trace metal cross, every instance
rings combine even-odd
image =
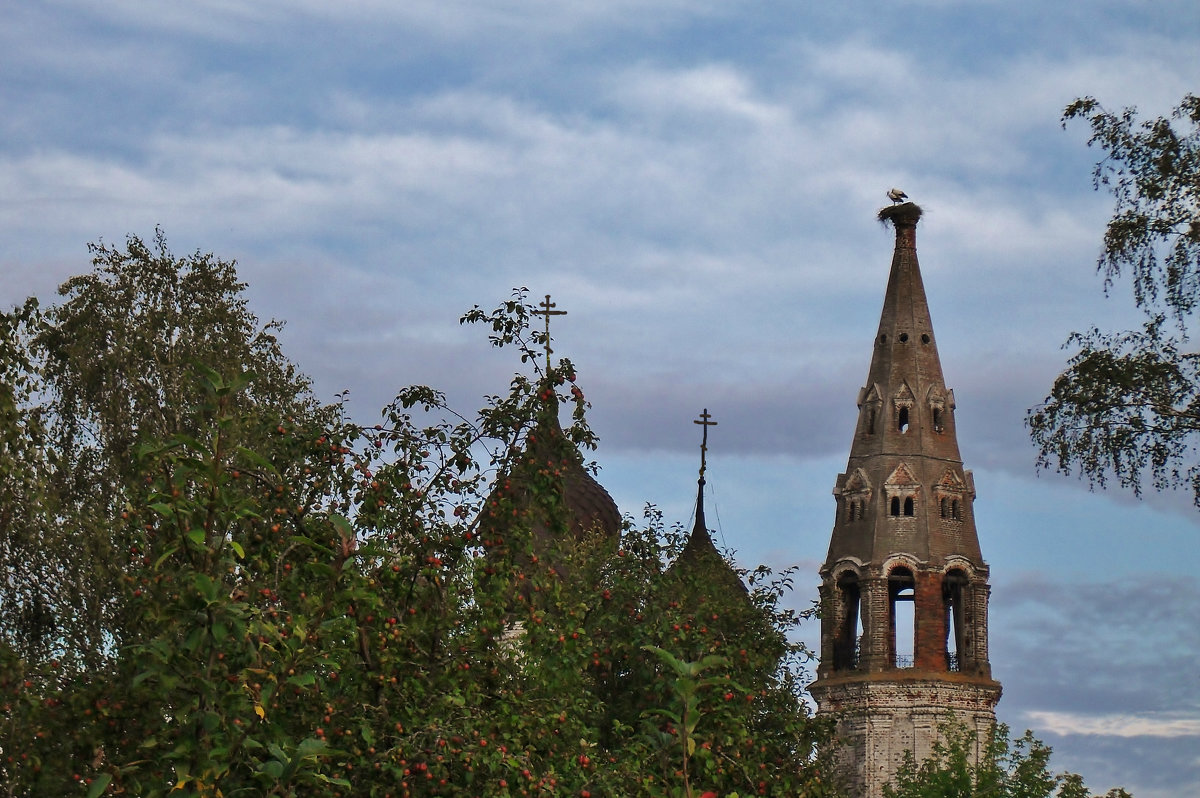
[[[550,301],[550,295],[546,294],[544,301],[538,306],[542,309],[532,311],[534,315],[545,316],[545,338],[546,366],[547,374],[551,368],[551,357],[552,351],[550,343],[550,316],[567,315],[567,311],[552,310],[557,306]]]
[[[699,419],[693,421],[694,424],[702,425],[703,429],[703,433],[701,449],[701,462],[700,475],[702,479],[706,470],[707,437],[708,427],[718,425],[718,422],[709,420],[713,417],[708,412],[705,407]]]

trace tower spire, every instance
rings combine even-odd
[[[699,419],[693,420],[694,424],[701,425],[703,430],[701,448],[701,463],[699,471],[697,501],[696,505],[695,522],[692,535],[694,539],[698,535],[708,536],[706,523],[704,518],[703,497],[703,490],[705,483],[707,442],[708,428],[719,423],[711,420],[712,416],[708,412],[707,408],[704,408]]]
[[[945,384],[916,251],[916,228],[922,210],[910,201],[884,208],[878,218],[895,227],[895,246],[866,384],[858,393],[859,413],[845,473],[838,476],[834,489],[837,507],[827,559],[821,569],[822,635],[818,679],[810,687],[821,712],[839,716],[839,736],[847,741],[843,761],[850,779],[864,798],[879,798],[907,749],[922,757],[936,738],[938,724],[948,711],[979,733],[981,744],[994,719],[1001,686],[991,679],[987,636],[988,567],[981,556],[972,505],[975,494],[972,474],[963,468],[956,437],[954,394]]]
[[[702,426],[701,460],[698,481],[695,517],[693,528],[682,550],[669,570],[677,576],[695,578],[703,592],[691,597],[697,600],[704,599],[709,595],[724,594],[740,596],[739,602],[747,599],[749,593],[738,575],[717,549],[709,533],[704,512],[704,495],[708,428],[718,424],[705,409],[693,423]]]

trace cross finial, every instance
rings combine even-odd
[[[702,425],[703,431],[701,450],[701,458],[700,477],[702,481],[706,470],[706,463],[707,441],[708,427],[712,426],[716,426],[718,422],[710,420],[712,417],[708,412],[706,407],[700,415],[700,418],[693,421],[694,424]]]
[[[546,294],[543,302],[539,305],[539,309],[532,311],[536,315],[545,316],[545,337],[546,369],[548,374],[551,368],[551,353],[552,355],[550,332],[550,316],[567,315],[567,311],[554,310],[556,304],[550,301],[550,295]]]

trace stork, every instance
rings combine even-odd
[[[909,198],[908,195],[901,189],[893,187],[887,191],[887,196],[895,203],[899,203]]]

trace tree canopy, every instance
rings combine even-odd
[[[524,291],[491,312],[474,309],[463,320],[489,326],[493,345],[516,349],[531,368],[472,417],[449,408],[440,392],[421,386],[403,389],[376,425],[361,426],[312,401],[305,381],[246,307],[232,264],[207,255],[174,258],[159,233],[152,248],[132,236],[123,250],[97,245],[94,272],[64,284],[64,302],[43,312],[33,302],[2,317],[1,443],[5,622],[0,628],[0,779],[8,795],[567,795],[836,794],[826,752],[827,726],[812,719],[801,694],[806,653],[787,634],[802,619],[779,603],[789,577],[751,573],[751,591],[728,598],[705,590],[704,575],[669,570],[685,539],[652,511],[640,528],[627,523],[616,542],[568,532],[564,478],[591,439],[575,367],[565,359],[541,369]],[[552,412],[560,440],[536,442]],[[558,428],[558,403],[571,405],[573,424]]]
[[[1071,336],[1065,345],[1076,350],[1042,404],[1030,410],[1026,420],[1039,451],[1039,467],[1079,474],[1100,488],[1112,482],[1139,495],[1146,489],[1191,489],[1195,504],[1200,508],[1200,460],[1195,449],[1200,440],[1200,358],[1191,344],[1195,312],[1200,296],[1200,97],[1188,94],[1168,116],[1142,120],[1133,108],[1111,113],[1089,96],[1067,106],[1062,124],[1081,118],[1092,127],[1089,143],[1105,151],[1093,172],[1094,188],[1110,191],[1116,203],[1106,229],[1097,266],[1107,291],[1123,279],[1131,282],[1134,304],[1146,314],[1142,328],[1111,333],[1097,327]]]

